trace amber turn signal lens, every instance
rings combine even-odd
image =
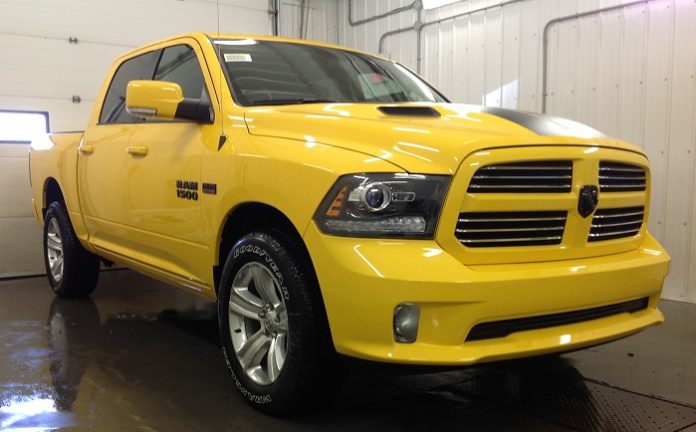
[[[347,186],[344,186],[336,196],[329,207],[326,212],[326,216],[331,217],[337,217],[341,215],[341,210],[345,202],[345,198],[347,190]]]

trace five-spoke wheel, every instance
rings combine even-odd
[[[238,270],[233,280],[229,303],[229,327],[235,354],[246,375],[259,385],[267,385],[276,381],[283,368],[287,353],[289,330],[287,308],[280,289],[280,283],[267,267],[257,262],[248,262]]]
[[[49,221],[46,236],[46,252],[49,269],[55,281],[59,283],[62,278],[64,259],[61,231],[57,219],[54,218]]]
[[[237,241],[229,252],[223,268],[218,295],[218,311],[220,332],[224,353],[237,388],[242,397],[258,409],[276,415],[305,410],[328,404],[342,376],[330,338],[316,280],[308,258],[298,245],[281,232],[251,232]]]
[[[85,249],[80,242],[75,233],[68,214],[62,202],[54,202],[49,205],[44,218],[44,254],[46,271],[53,291],[60,297],[66,298],[85,297],[93,292],[97,284],[100,267],[100,258]]]

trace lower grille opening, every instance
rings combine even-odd
[[[470,341],[500,338],[504,337],[516,332],[539,329],[575,323],[597,319],[619,314],[625,312],[635,312],[646,309],[648,305],[648,297],[611,305],[576,311],[554,314],[523,318],[491,322],[478,324],[473,327],[467,336],[466,341]]]

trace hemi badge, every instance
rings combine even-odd
[[[203,183],[202,186],[202,192],[205,194],[209,194],[216,195],[217,193],[217,185],[212,183]]]

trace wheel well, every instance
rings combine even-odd
[[[64,199],[62,191],[57,181],[53,178],[49,178],[45,183],[44,190],[44,205],[42,210],[45,216],[46,210],[51,203],[56,202],[64,202]]]
[[[279,210],[271,206],[260,203],[245,203],[232,210],[226,220],[220,239],[218,265],[213,268],[216,295],[219,289],[222,270],[230,252],[236,242],[246,234],[255,231],[261,231],[278,234],[283,237],[298,254],[298,258],[304,261],[307,281],[311,281],[311,294],[316,305],[315,312],[319,325],[319,337],[333,350],[326,360],[338,368],[343,366],[336,361],[335,349],[325,306],[318,278],[309,252],[301,235],[290,220]]]
[[[300,234],[292,223],[282,212],[271,206],[259,203],[245,203],[234,209],[228,216],[222,231],[219,247],[218,265],[213,268],[216,293],[219,287],[221,273],[229,252],[237,241],[247,233],[260,230],[280,233],[289,240],[307,261],[307,264],[314,273],[309,253]]]

